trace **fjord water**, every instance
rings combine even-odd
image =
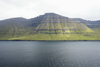
[[[0,41],[0,67],[100,67],[100,42],[98,41],[92,42],[94,41],[72,41],[62,42],[42,41]]]

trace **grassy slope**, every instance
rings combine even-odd
[[[85,34],[34,34],[36,35],[31,35],[25,36],[14,38],[9,38],[9,40],[99,40],[100,34],[99,37],[96,37],[99,35],[95,35],[91,34],[90,36],[85,36]]]
[[[66,31],[69,33],[65,34],[64,33],[62,34],[45,34],[39,33],[35,34],[31,34],[30,31],[24,31],[26,29],[22,28],[24,29],[20,29],[21,30],[20,35],[17,28],[15,25],[16,30],[15,28],[15,31],[16,32],[12,32],[12,31],[14,28],[10,27],[12,28],[8,30],[10,31],[6,31],[8,32],[4,35],[4,33],[1,35],[0,40],[99,40],[100,39],[100,35],[98,31],[97,33],[93,32],[91,34],[91,30],[89,29],[86,30],[89,32],[86,33],[85,31],[81,31],[81,33],[79,30],[73,31]],[[23,32],[21,31],[23,30]]]
[[[95,32],[89,28],[86,28],[86,30],[67,30],[63,32],[67,32],[67,34],[63,33],[59,34],[42,34],[41,32],[45,32],[47,31],[42,31],[40,32],[40,31],[36,34],[32,35],[34,34],[27,34],[29,35],[26,34],[20,37],[13,37],[8,39],[11,40],[100,40],[100,36],[99,31],[97,32],[96,30]],[[49,31],[47,32],[52,32],[53,31]],[[54,32],[55,32],[55,31],[54,30]]]
[[[21,24],[19,28],[17,25],[11,25],[13,26],[9,25],[8,25],[4,27],[5,28],[0,28],[0,32],[1,30],[2,31],[2,29],[4,30],[3,31],[2,33],[1,31],[0,34],[0,40],[98,40],[99,38],[97,37],[100,37],[98,33],[98,35],[91,34],[91,31],[93,34],[93,31],[87,27],[84,27],[87,29],[83,30],[79,30],[79,28],[82,28],[78,26],[74,26],[77,24],[65,23],[58,23],[60,24],[54,23],[48,23],[50,24],[46,23],[46,24],[45,23],[39,26],[42,26],[40,27],[38,26],[37,28],[44,29],[48,29],[46,28],[50,29],[48,28],[52,29],[56,29],[54,28],[59,29],[61,30],[51,31],[48,30],[44,31],[46,30],[40,31],[39,30],[37,34],[34,34],[34,31],[32,31],[33,27],[25,27],[22,25]],[[60,32],[60,34],[43,34],[40,32],[44,32],[45,33],[46,32],[51,33]],[[70,29],[78,29],[76,30],[68,30]],[[48,26],[44,28],[45,25],[48,25],[50,26]],[[64,31],[62,29],[68,29]]]
[[[8,39],[10,40],[99,40],[100,39],[100,35],[97,33],[94,32],[90,33],[92,32],[87,32],[87,33],[83,31],[85,33],[78,33],[75,31],[71,31],[67,34],[43,34],[39,33],[34,35],[31,34],[26,36],[24,35],[20,37],[15,38],[17,37],[11,38]],[[90,30],[90,29],[89,28],[89,30]],[[73,32],[74,32],[74,33],[73,34]]]
[[[26,27],[23,24],[18,24],[18,25],[17,24],[4,24],[2,28],[2,25],[0,25],[0,40],[9,40],[9,38],[17,38],[17,37],[21,37],[21,36],[27,36],[34,33],[34,30],[32,30],[33,29],[33,27]],[[19,25],[21,25],[19,26]]]

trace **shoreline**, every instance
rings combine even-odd
[[[100,40],[0,40],[1,41],[100,41]]]

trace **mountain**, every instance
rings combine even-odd
[[[67,33],[68,33],[72,31],[79,30],[81,32],[83,30],[84,30],[87,32],[89,32],[85,30],[88,30],[89,28],[85,25],[83,24],[78,21],[71,19],[67,17],[65,17],[52,13],[46,13],[43,17],[40,23],[36,28],[37,33],[40,33],[38,32],[43,33],[48,33],[52,34],[53,32],[55,34],[60,33],[58,34],[62,33],[60,34],[64,33],[62,34]]]
[[[91,24],[89,23],[90,21],[79,18],[71,18],[78,21],[79,21],[84,24],[87,25]]]
[[[88,25],[92,24],[90,25],[95,25],[100,24],[100,20],[93,21],[81,19],[82,18],[73,18],[71,19],[77,20],[84,24]]]
[[[87,27],[94,29],[100,29],[100,20],[93,21],[81,19],[82,18],[72,18],[75,20],[79,21],[84,24],[88,26]]]
[[[86,26],[90,24],[88,22],[84,20],[82,22],[82,19],[79,20],[66,17],[53,13],[46,13],[43,15],[41,15],[37,17],[29,19],[21,18],[22,17],[16,18],[12,18],[0,21],[0,40],[92,40],[97,39],[99,38],[94,38],[93,36],[95,32],[90,28]]]

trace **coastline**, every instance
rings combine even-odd
[[[1,41],[67,41],[65,42],[70,41],[100,41],[100,40],[0,40]]]

